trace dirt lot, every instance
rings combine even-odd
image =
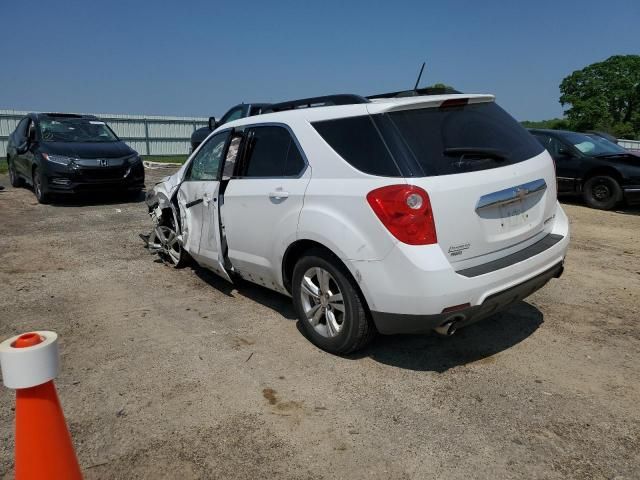
[[[454,337],[418,336],[381,337],[363,353],[342,359],[316,349],[300,334],[288,299],[258,287],[242,285],[236,289],[199,268],[171,269],[153,260],[137,236],[149,226],[144,203],[109,199],[63,205],[38,206],[30,190],[6,188],[0,195],[0,338],[35,329],[52,329],[61,335],[62,372],[56,383],[86,478],[211,478],[346,479],[369,478],[602,478],[631,479],[640,477],[640,211],[598,212],[577,204],[564,205],[572,221],[572,244],[564,276],[507,312],[458,332]],[[13,392],[0,388],[0,478],[12,478]],[[148,185],[162,174],[150,171]],[[0,185],[8,186],[7,175],[0,175]]]

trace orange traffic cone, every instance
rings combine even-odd
[[[9,388],[16,389],[15,480],[57,479],[74,480],[83,479],[53,381],[58,372],[57,333],[45,331],[39,331],[13,337],[0,344],[0,364],[2,371],[4,384]]]

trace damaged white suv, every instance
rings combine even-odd
[[[156,185],[146,199],[155,226],[148,240],[149,249],[174,266],[182,266],[189,257],[230,281],[238,277],[291,296],[302,326],[311,341],[327,351],[344,354],[365,346],[376,331],[385,334],[436,331],[445,335],[523,299],[561,273],[569,239],[568,220],[557,201],[554,163],[539,143],[487,95],[458,94],[367,99],[353,94],[322,97],[272,105],[264,114],[233,121],[214,131],[178,172]]]

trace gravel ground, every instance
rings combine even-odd
[[[0,338],[35,329],[54,329],[61,337],[62,372],[56,383],[86,479],[199,478],[357,479],[362,478],[469,478],[632,479],[640,476],[640,276],[640,211],[599,212],[574,203],[564,205],[572,222],[572,242],[564,276],[506,312],[462,330],[449,339],[430,335],[380,337],[361,354],[342,358],[319,351],[301,335],[288,298],[247,284],[234,287],[198,267],[172,271],[146,252],[138,236],[150,226],[144,203],[113,198],[77,201],[63,205],[39,206],[30,190],[9,188],[6,174],[0,177],[0,265]],[[2,387],[0,391],[0,478],[13,478],[13,393]],[[165,173],[149,171],[148,185]]]

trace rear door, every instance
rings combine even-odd
[[[217,198],[221,161],[228,136],[228,131],[213,136],[200,148],[188,167],[185,177],[178,190],[177,197],[180,208],[183,248],[199,262],[209,266],[212,262],[208,258],[200,256],[200,244],[204,226],[212,212],[211,204],[214,198]]]
[[[295,238],[299,216],[303,205],[304,194],[311,175],[297,142],[288,128],[278,125],[253,126],[245,131],[245,147],[241,162],[236,170],[236,176],[230,180],[224,193],[224,204],[220,207],[228,251],[228,257],[235,270],[248,279],[274,289],[278,282],[284,243]]]

